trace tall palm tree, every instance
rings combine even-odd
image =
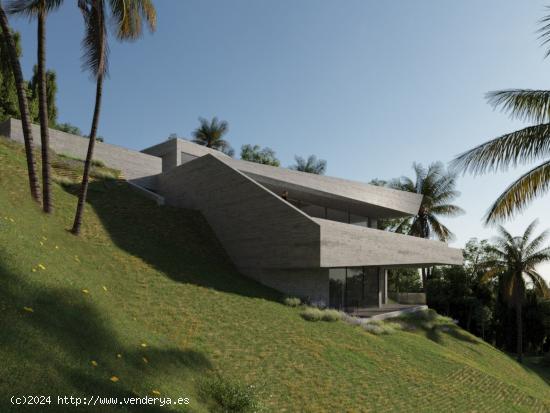
[[[452,217],[464,213],[463,209],[451,203],[460,195],[456,188],[456,174],[446,170],[441,162],[436,162],[431,164],[426,168],[417,163],[412,163],[415,174],[415,179],[404,177],[392,180],[387,184],[390,188],[421,194],[423,198],[418,213],[414,216],[389,221],[389,229],[393,231],[423,238],[436,238],[441,241],[448,242],[454,238],[454,234],[440,221],[440,217]],[[431,273],[430,268],[422,268],[422,280],[424,288]]]
[[[510,218],[523,210],[535,199],[547,193],[550,188],[550,90],[509,89],[499,91],[489,92],[486,97],[489,104],[506,112],[513,118],[534,123],[534,125],[495,138],[459,155],[452,163],[453,167],[464,172],[469,172],[475,175],[502,170],[542,160],[542,163],[531,169],[507,187],[504,191],[490,207],[485,217],[485,224],[493,224]],[[542,26],[539,30],[540,37],[544,46],[550,45],[550,14],[541,20]],[[550,56],[550,48],[545,52],[545,57]]]
[[[396,220],[394,226],[393,231],[424,238],[436,238],[443,242],[447,242],[453,239],[454,235],[445,225],[440,222],[440,217],[453,217],[463,213],[463,209],[451,203],[461,194],[456,190],[456,174],[446,170],[441,162],[436,162],[431,164],[426,168],[417,163],[413,163],[413,169],[415,173],[415,178],[402,177],[391,181],[386,185],[392,188],[424,195],[418,213],[414,216]]]
[[[7,17],[0,0],[0,25],[3,36],[4,42],[8,51],[10,63],[15,80],[18,98],[19,110],[21,118],[25,148],[30,189],[31,195],[35,201],[40,202],[40,190],[36,170],[36,163],[34,157],[34,145],[27,96],[26,84],[23,77],[16,46],[8,21]]]
[[[536,270],[536,266],[542,263],[550,261],[550,247],[541,248],[547,239],[549,234],[547,230],[531,240],[537,221],[536,219],[527,228],[522,236],[513,236],[502,226],[498,227],[499,236],[495,239],[495,244],[491,249],[495,257],[492,267],[484,276],[485,281],[496,278],[502,282],[501,286],[509,305],[515,308],[517,333],[517,353],[518,361],[522,363],[523,355],[523,334],[522,307],[525,299],[526,287],[525,279],[531,281],[535,292],[539,295],[545,297],[550,297],[550,290],[544,279]]]
[[[84,208],[86,200],[89,182],[89,177],[93,156],[100,114],[104,78],[107,72],[108,62],[107,27],[108,19],[106,7],[106,0],[79,0],[78,5],[83,15],[85,27],[85,36],[82,43],[83,51],[83,66],[89,70],[96,79],[96,93],[93,117],[82,179],[73,226],[71,232],[76,235],[80,233]],[[115,26],[116,35],[119,40],[133,40],[139,37],[142,32],[141,18],[145,18],[151,31],[156,29],[156,12],[151,0],[109,0],[112,18],[111,20]]]
[[[61,4],[63,0],[13,0],[10,4],[9,9],[10,13],[22,14],[32,17],[36,17],[38,22],[37,27],[37,51],[39,106],[39,113],[41,136],[42,172],[42,184],[43,206],[44,213],[52,213],[53,203],[51,196],[51,170],[49,152],[49,139],[48,118],[47,97],[46,74],[46,21],[48,13],[58,8]]]
[[[213,117],[209,122],[206,118],[199,117],[200,126],[192,132],[193,142],[207,147],[221,151],[231,156],[232,156],[234,152],[228,142],[222,137],[229,131],[229,126],[227,121],[220,121],[217,117]]]
[[[322,175],[326,172],[327,164],[327,160],[318,159],[315,155],[311,155],[306,159],[299,156],[295,156],[295,164],[289,168],[298,171],[310,173],[315,174]]]

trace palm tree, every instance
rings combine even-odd
[[[85,26],[85,36],[82,43],[83,51],[83,66],[89,70],[96,79],[96,93],[94,110],[83,174],[73,226],[71,232],[77,236],[80,232],[89,182],[89,178],[97,132],[100,113],[104,77],[107,72],[108,61],[107,28],[108,18],[104,0],[79,0],[78,5],[83,15]],[[116,34],[119,40],[132,40],[138,38],[141,34],[141,17],[145,18],[152,32],[156,27],[156,12],[151,0],[110,0],[110,5],[113,22],[116,26]]]
[[[318,159],[315,155],[311,155],[306,159],[299,156],[295,156],[295,162],[297,163],[289,168],[298,171],[310,173],[315,174],[322,175],[326,172],[327,164],[327,160]]]
[[[492,267],[484,276],[484,281],[496,278],[501,281],[505,298],[510,306],[514,307],[516,315],[517,339],[517,353],[518,361],[522,363],[523,355],[523,339],[522,306],[525,299],[526,287],[525,278],[532,282],[535,293],[544,297],[550,297],[550,290],[542,277],[536,270],[536,266],[550,260],[550,247],[540,248],[548,238],[549,232],[545,231],[531,240],[534,229],[537,224],[536,219],[527,228],[522,236],[513,236],[502,226],[498,227],[499,235],[495,240],[495,244],[491,249],[495,257]]]
[[[427,239],[434,237],[443,242],[448,242],[454,238],[454,234],[440,221],[440,217],[452,217],[464,213],[463,209],[451,203],[460,195],[456,188],[456,175],[446,170],[441,162],[434,162],[426,168],[421,165],[413,162],[413,168],[415,172],[415,179],[404,177],[394,179],[387,184],[390,188],[416,193],[423,195],[419,211],[415,216],[402,218],[389,221],[389,229],[393,231]],[[424,288],[431,272],[429,268],[422,268],[422,280]]]
[[[42,180],[43,210],[47,213],[51,213],[53,208],[51,194],[51,175],[50,170],[48,117],[46,75],[46,19],[48,13],[58,8],[61,4],[63,0],[15,0],[10,3],[9,9],[10,13],[24,14],[30,17],[36,17],[38,22],[37,33],[37,65],[39,101],[39,112],[41,136],[42,172]]]
[[[464,172],[469,172],[475,175],[501,170],[505,171],[511,166],[525,165],[538,160],[544,161],[530,170],[508,186],[492,205],[485,216],[485,224],[492,224],[508,219],[525,209],[533,200],[547,193],[550,188],[550,90],[507,89],[499,91],[489,92],[486,96],[488,103],[495,108],[500,108],[513,118],[533,122],[532,126],[495,138],[459,155],[452,163],[453,167]],[[539,31],[543,45],[550,45],[550,14],[541,20],[542,26]],[[546,52],[545,57],[550,56],[550,47]]]
[[[16,46],[11,30],[9,26],[7,17],[0,0],[0,25],[6,47],[7,48],[17,90],[18,100],[23,132],[31,196],[35,201],[40,202],[40,190],[36,170],[36,165],[34,157],[34,145],[28,105],[26,85],[23,77]]]
[[[219,121],[217,117],[213,117],[209,122],[206,118],[199,117],[200,126],[192,132],[193,142],[207,147],[221,151],[233,157],[234,152],[230,145],[223,137],[229,131],[229,126],[227,121]]]
[[[464,213],[463,209],[451,203],[461,194],[456,189],[456,174],[445,170],[442,162],[434,162],[426,168],[421,165],[413,162],[413,168],[415,172],[415,181],[407,177],[403,177],[390,181],[387,185],[392,188],[415,193],[422,194],[423,198],[417,215],[397,220],[394,225],[393,231],[424,238],[436,238],[443,242],[447,242],[453,239],[454,235],[445,225],[440,222],[440,217],[452,217]]]

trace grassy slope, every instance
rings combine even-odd
[[[400,332],[387,336],[375,336],[343,323],[310,323],[299,318],[299,311],[277,303],[278,294],[240,276],[231,265],[201,216],[196,212],[157,206],[118,181],[93,183],[82,237],[76,238],[68,233],[77,198],[56,184],[54,188],[55,214],[46,218],[29,199],[22,148],[0,138],[0,411],[10,411],[9,394],[63,394],[146,395],[157,389],[165,397],[191,396],[191,411],[207,411],[195,396],[198,378],[215,371],[255,386],[268,411],[476,411],[550,411],[550,387],[539,374],[515,363],[511,358],[459,329]],[[115,374],[119,382],[108,380]]]

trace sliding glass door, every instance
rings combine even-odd
[[[349,268],[335,268],[329,270],[329,307],[345,310],[352,310],[357,308],[374,307],[379,307],[379,292],[380,288],[379,281],[379,267],[351,267]]]

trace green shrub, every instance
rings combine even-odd
[[[331,322],[341,320],[343,316],[341,312],[331,309],[324,309],[324,310],[314,307],[307,307],[301,314],[302,318],[308,321],[324,321]]]
[[[95,178],[109,180],[113,180],[118,179],[118,175],[115,171],[111,170],[105,170],[99,169],[99,170],[94,168],[91,172],[91,176]]]
[[[322,319],[323,321],[334,322],[332,321],[337,321],[342,319],[342,314],[340,311],[332,309],[324,309],[326,310],[322,310],[321,320]]]
[[[284,304],[291,307],[297,307],[301,305],[301,301],[299,298],[295,297],[286,297],[284,300]]]
[[[322,318],[322,310],[319,309],[314,307],[309,307],[302,311],[300,315],[306,320],[309,321],[320,321]]]
[[[92,166],[99,167],[104,167],[106,166],[104,162],[100,160],[92,160]]]
[[[207,403],[211,404],[209,411],[228,413],[249,413],[258,412],[262,410],[261,406],[256,396],[253,386],[248,386],[216,376],[213,378],[207,379],[200,383],[199,392],[199,396]]]
[[[369,321],[363,322],[362,326],[364,330],[370,333],[375,335],[392,334],[398,331],[403,330],[404,327],[401,323],[395,322],[376,320]]]

